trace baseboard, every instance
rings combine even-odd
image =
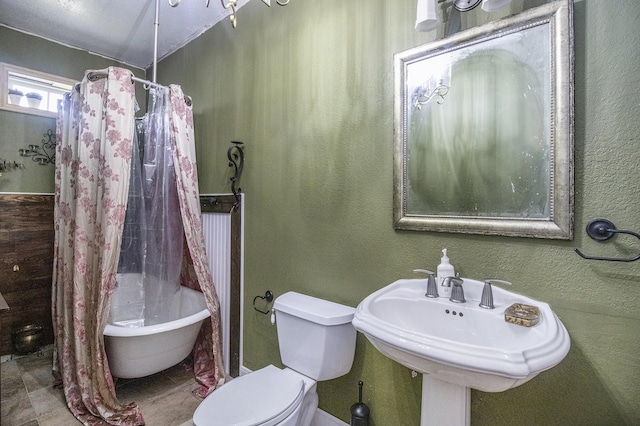
[[[311,426],[349,426],[348,424],[335,417],[328,413],[318,408],[312,420]],[[240,366],[240,375],[248,374],[253,371],[244,366]]]
[[[16,354],[9,354],[0,356],[0,363],[2,363],[18,359],[35,355],[41,357],[48,353],[53,351],[53,344],[49,344],[41,347],[35,352],[27,354],[22,355]]]
[[[312,420],[311,426],[349,426],[348,424],[335,417],[328,413],[318,408]]]

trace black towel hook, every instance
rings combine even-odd
[[[586,229],[588,236],[599,242],[604,242],[612,238],[616,234],[625,234],[634,236],[640,240],[640,234],[626,230],[618,230],[612,222],[606,219],[598,218],[593,220],[587,225]],[[585,259],[592,260],[611,261],[624,262],[632,262],[640,260],[640,254],[631,258],[617,258],[590,256],[586,255],[576,248],[575,251],[578,255]]]

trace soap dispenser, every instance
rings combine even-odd
[[[447,255],[447,250],[446,248],[442,250],[443,255],[440,263],[437,267],[437,276],[438,292],[441,297],[449,298],[451,293],[451,288],[449,283],[449,286],[444,286],[446,277],[455,277],[455,271],[454,267],[450,262],[449,258]]]

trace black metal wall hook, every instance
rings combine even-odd
[[[639,239],[640,239],[640,234],[626,230],[618,230],[612,222],[606,219],[598,218],[589,222],[586,229],[588,236],[599,242],[603,242],[607,241],[617,234],[624,234],[631,235]],[[586,255],[576,248],[575,251],[578,255],[585,259],[592,260],[611,261],[620,262],[632,262],[640,260],[640,254],[631,258],[617,258],[590,256]]]
[[[262,310],[256,307],[256,300],[259,298],[266,301],[268,303],[272,302],[273,300],[273,293],[269,290],[267,290],[264,296],[260,296],[260,295],[256,296],[253,301],[253,306],[255,310],[263,314],[269,314],[270,312],[269,310],[265,311]]]

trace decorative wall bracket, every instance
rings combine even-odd
[[[41,165],[51,164],[55,164],[56,135],[53,130],[50,129],[43,135],[42,146],[34,145],[29,145],[29,147],[25,149],[19,149],[19,154],[24,157],[31,157],[33,161],[37,162]]]
[[[234,196],[236,200],[236,204],[239,204],[240,200],[239,195],[242,191],[238,186],[243,169],[244,163],[244,153],[242,148],[243,142],[235,141],[230,142],[233,144],[227,151],[227,155],[229,162],[229,167],[234,167],[234,175],[230,178],[231,184],[231,189]]]

